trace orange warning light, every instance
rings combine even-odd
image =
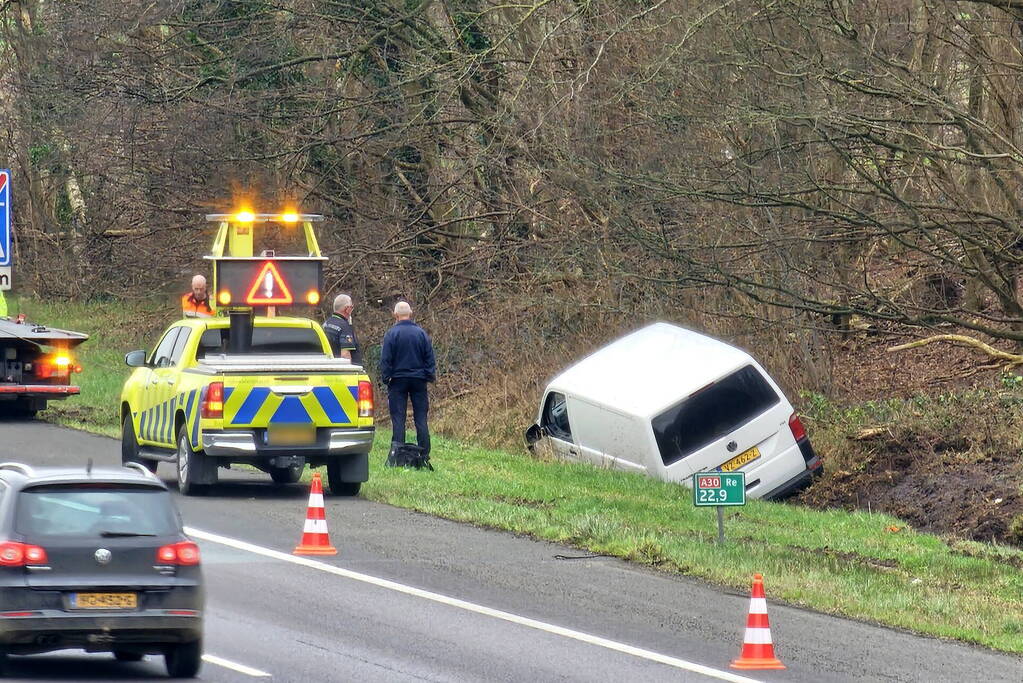
[[[288,305],[293,303],[293,297],[285,281],[272,261],[266,261],[253,282],[245,300],[247,304],[258,305]]]
[[[320,301],[320,295],[318,291],[314,290],[307,291],[306,298],[307,302],[311,305],[317,305]]]

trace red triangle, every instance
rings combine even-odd
[[[293,297],[285,281],[272,261],[266,261],[254,280],[246,298],[246,303],[250,304],[275,305],[288,305],[293,303]],[[271,276],[268,282],[267,275]]]
[[[8,173],[0,173],[0,191],[2,191],[6,184],[8,179]]]

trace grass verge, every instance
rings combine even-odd
[[[914,531],[903,521],[886,515],[856,511],[808,509],[800,506],[752,501],[743,508],[726,511],[726,543],[717,545],[714,509],[694,507],[688,489],[629,474],[481,448],[438,437],[434,444],[435,473],[382,467],[389,434],[380,433],[372,457],[370,481],[362,488],[365,498],[456,520],[558,542],[746,591],[754,571],[765,574],[770,598],[829,613],[975,643],[1011,653],[1023,653],[1023,551],[1013,547],[946,539]],[[44,418],[70,426],[116,437],[116,406],[121,384],[128,373],[122,354],[151,344],[173,314],[143,306],[127,308],[121,303],[55,304],[22,301],[34,321],[91,333],[93,337],[80,348],[82,395],[53,405]]]

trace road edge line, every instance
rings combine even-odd
[[[184,532],[192,537],[270,558],[306,567],[461,609],[608,649],[732,683],[760,683],[753,679],[605,638],[548,623],[433,592],[346,569],[320,561],[289,554],[240,540],[186,526]]]

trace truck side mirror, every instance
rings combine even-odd
[[[125,363],[131,367],[144,367],[146,364],[146,350],[135,350],[125,354]]]

